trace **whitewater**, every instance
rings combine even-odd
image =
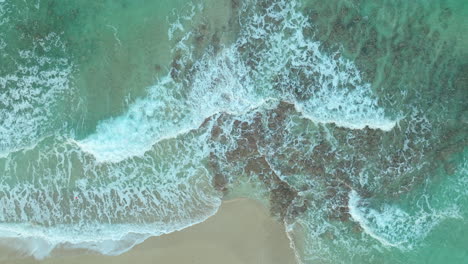
[[[55,248],[86,249],[108,255],[122,254],[148,238],[178,231],[204,221],[216,213],[223,199],[223,189],[234,188],[238,178],[251,177],[273,193],[283,183],[293,196],[278,217],[283,221],[299,262],[343,263],[340,259],[396,249],[405,252],[413,250],[438,226],[448,219],[455,221],[463,219],[462,207],[453,202],[441,202],[428,198],[426,189],[432,188],[429,178],[422,179],[417,175],[426,173],[429,162],[424,159],[433,144],[430,134],[432,123],[419,108],[391,108],[390,94],[384,94],[366,79],[355,63],[344,55],[342,48],[330,50],[314,37],[314,24],[305,13],[302,2],[281,0],[270,1],[248,0],[232,9],[232,18],[224,18],[225,27],[231,27],[230,35],[216,39],[209,31],[217,26],[204,21],[208,8],[202,2],[188,5],[168,18],[167,38],[170,44],[170,63],[149,87],[141,87],[143,95],[135,97],[118,113],[97,121],[87,133],[74,128],[87,117],[82,109],[87,103],[75,80],[79,67],[71,57],[64,32],[53,32],[37,40],[27,49],[9,49],[15,42],[0,41],[0,51],[18,57],[9,69],[0,72],[0,236],[2,245],[16,245],[15,250],[39,259],[49,257]],[[441,182],[446,188],[440,192],[458,194],[451,200],[464,201],[467,193],[461,193],[462,180]],[[256,174],[248,165],[259,160],[271,171],[272,184]],[[8,14],[13,7],[0,1],[1,28],[10,30]],[[381,200],[381,196],[395,197],[396,193],[416,203]],[[466,176],[466,162],[454,169],[458,179]],[[117,27],[113,27],[113,38],[122,46]],[[418,189],[419,184],[424,186],[422,193],[411,193],[405,189]],[[217,187],[218,173],[223,175],[223,188]],[[278,202],[267,194],[272,205]]]

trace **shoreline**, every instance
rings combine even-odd
[[[141,264],[158,262],[176,264],[194,263],[213,264],[296,264],[296,257],[283,224],[270,216],[267,208],[257,201],[245,198],[237,198],[223,201],[217,213],[205,221],[182,230],[156,237],[151,237],[127,252],[117,256],[107,256],[81,250],[73,250],[55,249],[50,257],[43,260],[37,260],[31,257],[0,260],[0,264],[50,264],[75,263],[102,264],[137,263]],[[5,248],[0,248],[1,253]]]

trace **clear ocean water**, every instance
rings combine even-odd
[[[131,0],[60,1],[49,0],[0,0],[0,245],[12,247],[22,254],[40,259],[53,255],[54,248],[86,249],[109,255],[119,255],[148,238],[179,230],[203,221],[215,214],[223,199],[245,196],[265,202],[274,217],[283,222],[299,263],[432,263],[468,263],[468,2],[463,0]]]

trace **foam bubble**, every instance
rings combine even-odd
[[[138,100],[130,106],[129,110],[122,116],[100,122],[95,133],[76,143],[85,151],[92,154],[100,162],[119,162],[129,157],[140,156],[157,142],[183,134],[196,129],[208,118],[220,112],[242,114],[262,103],[262,99],[257,96],[250,85],[243,85],[240,81],[247,73],[247,68],[243,67],[233,49],[225,49],[215,59],[208,55],[204,56],[195,66],[197,73],[193,78],[189,93],[184,94],[184,87],[168,76],[159,81],[157,85],[150,88],[148,97]]]
[[[100,122],[93,134],[77,142],[85,151],[91,153],[100,162],[117,162],[129,157],[141,155],[154,144],[160,140],[182,134],[199,127],[205,119],[219,112],[242,114],[272,99],[291,101],[305,117],[315,122],[332,123],[354,129],[362,129],[367,126],[373,129],[391,130],[397,122],[386,117],[384,109],[380,108],[376,99],[372,94],[369,84],[362,82],[359,72],[351,62],[343,59],[337,54],[327,55],[319,50],[319,43],[310,40],[304,36],[303,31],[311,26],[297,8],[295,2],[278,1],[273,4],[279,8],[270,8],[265,14],[244,18],[239,39],[233,44],[217,53],[208,50],[201,58],[195,60],[191,41],[194,36],[189,29],[175,46],[173,53],[183,53],[177,61],[177,65],[193,65],[185,74],[182,81],[173,78],[172,73],[182,74],[181,69],[173,67],[169,74],[149,89],[147,97],[138,100],[130,106],[129,110],[121,116]],[[258,65],[252,66],[250,59],[238,50],[246,44],[260,39],[262,44],[260,49],[253,48]],[[169,37],[173,38],[174,33],[185,29],[179,20],[169,29]],[[295,77],[291,76],[296,68],[304,72],[303,80],[292,81]],[[305,100],[299,100],[292,90],[297,88],[304,89],[299,92],[309,97]],[[277,24],[266,22],[270,17],[279,20]],[[307,85],[313,81],[314,88]]]
[[[20,56],[16,61],[15,70],[0,77],[0,157],[25,147],[32,147],[42,137],[54,130],[57,126],[56,119],[63,114],[58,111],[60,102],[67,94],[71,93],[70,76],[74,66],[66,59],[47,56],[50,49],[65,49],[58,34],[52,33],[36,44],[32,50],[20,50],[16,56]],[[35,49],[39,46],[44,48],[46,55],[38,55]]]
[[[168,34],[172,40],[175,34],[184,34],[174,46],[173,52],[179,56],[173,69],[153,86],[148,88],[148,95],[133,102],[124,114],[99,122],[94,133],[81,140],[62,138],[52,140],[47,138],[33,149],[9,156],[6,171],[9,175],[0,181],[0,221],[22,223],[0,226],[4,236],[38,242],[28,246],[30,253],[40,258],[48,254],[53,247],[64,246],[93,249],[105,254],[118,254],[127,250],[147,237],[177,230],[204,220],[216,211],[220,203],[219,194],[211,188],[211,176],[204,165],[213,148],[227,148],[227,146],[211,146],[209,140],[210,134],[200,128],[207,118],[222,112],[250,119],[251,110],[280,101],[290,101],[305,118],[321,123],[332,123],[354,129],[370,128],[388,130],[393,128],[395,121],[387,117],[368,84],[361,80],[359,72],[351,62],[341,58],[339,53],[329,55],[320,50],[320,43],[310,40],[303,32],[311,27],[304,15],[299,12],[296,1],[276,1],[266,10],[255,8],[257,1],[247,1],[240,15],[242,25],[237,42],[216,50],[208,48],[202,56],[196,56],[192,46],[193,35],[190,30],[185,30],[182,22],[175,23]],[[37,102],[27,103],[21,109],[34,109],[32,105],[42,103],[40,95],[20,95],[26,98],[39,98]],[[332,226],[323,220],[315,223],[326,223],[313,236]],[[16,164],[22,164],[26,171],[17,171]],[[39,127],[48,120],[44,119],[35,123]],[[54,101],[53,94],[47,97],[47,102]],[[13,186],[9,179],[19,179]],[[25,131],[34,136],[34,131]],[[39,254],[36,247],[43,249]]]
[[[0,3],[0,26],[8,22],[8,17],[6,16],[7,10],[6,5],[4,0],[1,0]]]
[[[369,204],[358,195],[356,191],[352,190],[349,195],[349,212],[353,220],[357,222],[367,234],[377,240],[385,246],[396,247],[402,250],[412,249],[416,244],[427,236],[435,226],[436,226],[443,220],[447,218],[459,218],[459,216],[457,208],[450,208],[440,211],[428,209],[429,210],[414,210],[410,213],[395,205],[387,204],[383,204],[377,209],[372,208]]]
[[[152,236],[158,236],[180,230],[204,221],[210,216],[216,214],[216,209],[206,214],[204,218],[192,219],[189,222],[173,224],[162,223],[144,224],[96,224],[86,228],[69,225],[65,225],[43,228],[28,224],[0,224],[0,236],[9,243],[3,245],[23,254],[34,257],[37,259],[43,259],[54,253],[53,250],[59,247],[65,249],[85,249],[94,251],[101,254],[113,256],[122,254]]]
[[[339,126],[355,129],[362,129],[366,127],[373,129],[390,130],[395,126],[397,121],[387,117],[384,109],[379,106],[377,98],[372,92],[371,85],[363,81],[359,71],[352,62],[343,58],[339,52],[332,54],[326,54],[320,50],[320,43],[306,36],[304,32],[312,27],[307,18],[298,9],[298,3],[294,1],[274,1],[271,6],[265,14],[256,14],[247,19],[243,24],[246,28],[245,32],[239,43],[243,45],[260,39],[265,47],[255,51],[255,60],[259,61],[254,79],[270,84],[269,90],[280,89],[279,99],[293,102],[297,110],[313,122],[326,123],[334,123]]]
[[[167,140],[155,146],[141,158],[118,163],[99,165],[70,140],[65,138],[47,139],[32,150],[19,152],[9,156],[7,164],[3,165],[4,177],[0,181],[0,237],[15,239],[27,253],[39,258],[46,257],[55,247],[74,248],[85,248],[109,255],[115,255],[123,253],[150,236],[156,236],[182,229],[205,220],[216,212],[221,202],[219,193],[211,188],[211,178],[204,167],[203,162],[207,155],[206,134],[195,135],[191,134],[182,139]],[[14,184],[9,181],[16,178]]]

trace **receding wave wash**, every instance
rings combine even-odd
[[[85,249],[108,255],[120,255],[150,237],[174,232],[204,221],[216,213],[223,200],[242,196],[263,201],[277,220],[283,223],[298,263],[357,263],[465,263],[468,259],[468,149],[468,4],[463,0],[215,0],[103,1],[0,0],[0,245],[39,259],[51,256],[56,248]]]

